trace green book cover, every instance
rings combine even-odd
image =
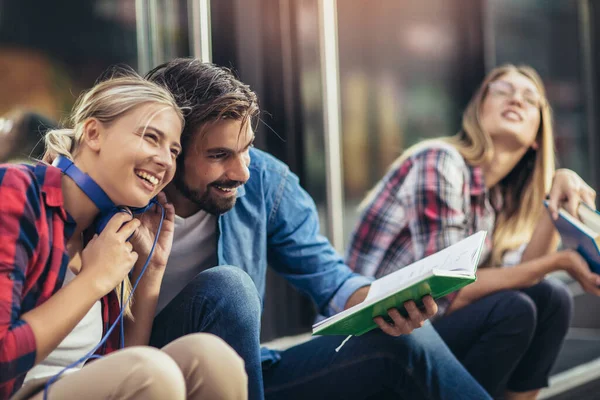
[[[373,282],[367,297],[363,302],[318,323],[313,326],[313,335],[348,335],[359,336],[377,327],[372,318],[379,316],[387,317],[387,309],[396,308],[406,315],[403,303],[409,300],[414,300],[418,307],[422,305],[421,298],[426,295],[430,295],[435,299],[442,297],[471,283],[477,279],[475,274],[487,232],[481,231],[451,246]]]

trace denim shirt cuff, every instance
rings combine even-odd
[[[348,300],[352,294],[362,287],[369,286],[374,280],[374,278],[367,277],[355,274],[346,280],[333,297],[328,306],[326,311],[329,316],[336,314],[343,311]]]

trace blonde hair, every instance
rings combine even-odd
[[[68,119],[65,128],[52,130],[46,133],[45,140],[46,149],[43,158],[43,162],[52,163],[57,156],[61,155],[73,160],[77,153],[83,136],[83,126],[88,119],[94,118],[107,126],[140,105],[147,104],[160,104],[176,112],[183,127],[184,121],[183,113],[171,93],[161,86],[143,78],[133,71],[126,71],[125,75],[114,76],[100,82],[78,98]],[[125,277],[124,284],[123,297],[125,301],[129,297],[132,287],[130,280]],[[125,310],[125,315],[132,319],[131,300]],[[120,302],[121,292],[121,284],[115,288]],[[154,116],[149,117],[148,124]]]
[[[491,255],[487,265],[494,266],[500,265],[505,252],[519,247],[530,240],[537,221],[543,211],[543,201],[550,188],[555,169],[555,159],[551,107],[543,100],[540,110],[540,123],[536,138],[540,145],[537,151],[529,150],[506,177],[498,185],[504,199],[502,209],[497,213],[493,237],[493,245]],[[485,78],[465,109],[462,120],[462,129],[454,136],[427,140],[409,148],[395,160],[390,169],[396,168],[410,157],[428,146],[441,141],[455,147],[470,166],[483,166],[494,158],[494,147],[490,135],[482,129],[479,117],[483,101],[487,93],[489,84],[510,72],[517,72],[531,80],[545,100],[546,95],[543,83],[537,72],[529,66],[518,66],[506,64],[492,70]],[[376,189],[372,189],[360,205],[361,209],[371,203],[376,195]]]

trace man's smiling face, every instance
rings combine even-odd
[[[201,209],[214,215],[220,215],[232,209],[235,204],[237,193],[237,187],[244,184],[249,179],[250,149],[254,140],[254,133],[249,122],[240,120],[227,119],[212,123],[201,133],[197,132],[189,142],[183,160],[173,182],[178,192],[189,201],[197,205]]]

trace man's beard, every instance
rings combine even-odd
[[[174,177],[173,182],[177,190],[186,198],[200,207],[204,211],[213,215],[218,216],[227,212],[234,207],[236,200],[236,196],[233,196],[225,198],[219,198],[212,195],[210,190],[211,186],[219,186],[225,188],[232,188],[240,186],[242,182],[234,181],[219,181],[213,182],[207,185],[204,191],[194,189],[186,184],[184,180],[185,173],[179,173]]]

